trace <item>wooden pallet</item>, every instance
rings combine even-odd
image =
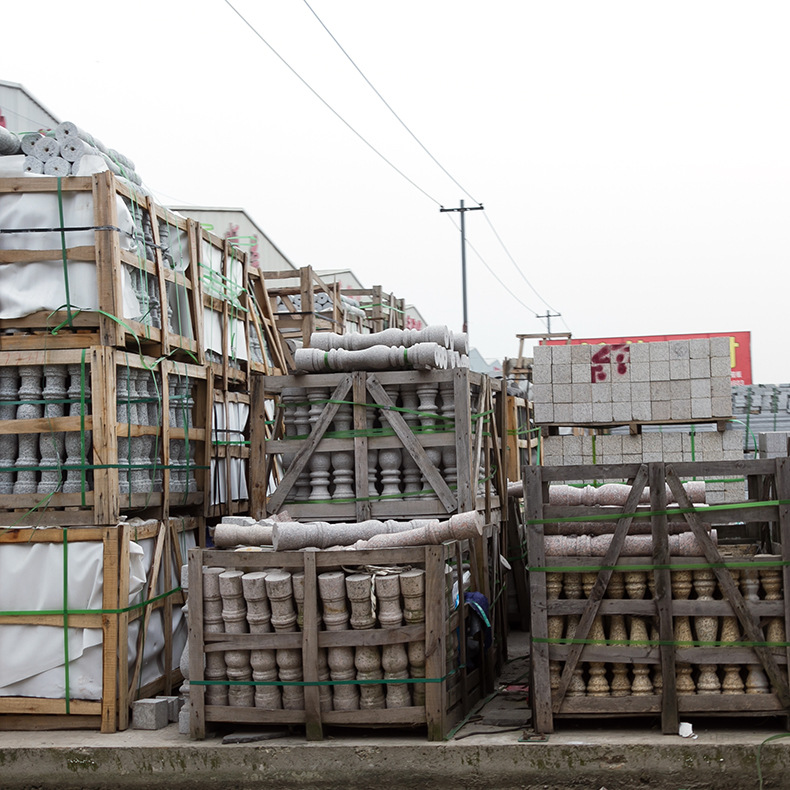
[[[477,509],[484,510],[488,521],[492,510],[500,508],[499,491],[503,491],[507,472],[501,449],[504,421],[504,400],[501,396],[502,382],[464,369],[444,371],[424,371],[318,374],[262,378],[252,384],[252,468],[266,470],[266,474],[253,481],[251,511],[257,519],[286,507],[292,517],[363,521],[369,518],[435,517]],[[308,469],[313,453],[352,452],[354,465],[353,498],[294,501],[294,485],[302,472]],[[406,418],[385,390],[403,385],[448,385],[453,392],[454,410],[447,428],[415,433]],[[384,451],[392,449],[408,454],[428,482],[424,496],[371,496],[368,477],[368,451]],[[330,395],[321,406],[321,415],[306,438],[289,439],[283,426],[284,404],[280,395],[284,388],[304,387],[308,393],[322,389]],[[457,481],[450,487],[429,452],[454,448],[457,465]],[[353,411],[353,430],[337,438],[327,433],[343,403],[350,405]],[[272,439],[261,439],[265,399],[275,397],[280,405]],[[371,432],[367,429],[368,403],[380,404],[384,430]],[[286,471],[282,469],[283,455],[294,456]]]
[[[0,730],[69,729],[100,728],[103,733],[128,728],[130,705],[134,700],[171,692],[183,678],[173,658],[173,610],[185,602],[177,579],[185,557],[182,549],[194,544],[201,532],[199,520],[187,518],[174,518],[166,522],[127,522],[114,527],[14,529],[0,528],[0,552],[10,546],[47,544],[62,545],[64,549],[86,542],[100,542],[103,547],[101,608],[94,612],[0,613],[0,626],[47,626],[57,629],[55,637],[63,644],[63,629],[67,627],[102,630],[102,668],[94,681],[101,684],[101,700],[79,699],[76,692],[58,700],[36,697],[0,697]],[[140,605],[129,606],[131,542],[154,540],[154,546]],[[141,684],[144,637],[150,635],[151,617],[162,620],[164,638],[162,657],[163,673],[154,680]],[[19,577],[10,582],[30,589],[39,582],[20,571]],[[137,629],[138,634],[133,652],[128,651],[130,627]]]
[[[530,571],[533,723],[538,732],[552,732],[557,718],[660,715],[664,734],[677,733],[680,715],[786,715],[790,710],[790,692],[787,681],[788,651],[785,636],[767,645],[765,628],[778,626],[784,635],[790,626],[790,614],[785,591],[790,589],[790,492],[790,458],[754,461],[579,467],[528,467],[524,473]],[[544,537],[544,521],[605,519],[612,525],[612,541],[604,557],[546,556]],[[633,480],[629,501],[621,508],[549,506],[549,483],[588,477],[598,480]],[[693,508],[681,484],[681,479],[720,476],[745,476],[755,497],[737,506]],[[707,693],[689,693],[688,682],[677,688],[687,666],[698,674],[723,665],[759,667],[768,679],[767,693],[746,693],[734,683],[730,693],[718,693],[709,673],[701,688]],[[600,667],[612,678],[615,666],[647,667],[652,676],[650,689],[620,697],[583,692],[578,669],[589,672],[594,666],[600,693]],[[711,540],[708,527],[734,523],[759,525],[762,556],[736,555]],[[700,557],[669,556],[667,503],[665,482],[681,507],[682,515],[705,555]],[[709,621],[729,618],[741,637],[733,647],[730,639],[689,645],[687,639],[676,640],[679,619],[695,623],[695,618]],[[642,620],[656,633],[647,640],[613,644],[591,636],[597,622],[612,616]],[[653,596],[608,595],[613,573],[627,573],[652,569]],[[652,531],[653,556],[641,557],[620,556],[632,520],[648,517]],[[758,574],[770,568],[778,572],[779,593],[745,596],[732,574]],[[673,596],[673,582],[686,569],[715,576],[716,593]],[[585,571],[594,583],[588,596],[557,598],[558,583],[566,590],[566,575],[576,577]],[[550,637],[550,624],[561,630],[568,615],[579,619],[573,634]],[[639,495],[649,483],[651,504],[636,506]],[[547,576],[552,575],[553,595],[547,593]],[[552,663],[556,673],[552,690]]]
[[[57,435],[61,432],[81,438],[80,489],[68,494],[61,490],[64,473],[57,464],[51,468],[61,474],[56,493],[0,493],[0,512],[8,525],[116,525],[122,514],[166,518],[173,512],[203,514],[208,477],[210,405],[213,399],[212,378],[207,368],[169,360],[155,359],[103,346],[94,346],[86,349],[0,352],[0,368],[26,366],[77,366],[83,382],[74,402],[79,408],[79,413],[71,416],[0,420],[0,434],[21,435]],[[128,376],[130,370],[157,379],[159,425],[118,421],[118,379]],[[122,493],[118,478],[124,474],[134,475],[135,463],[128,457],[119,457],[119,441],[149,436],[159,448],[158,467],[162,475],[162,492],[150,490]],[[194,475],[197,490],[181,492],[171,490],[171,440],[187,440],[193,445],[189,455],[194,467],[186,472]],[[169,384],[177,376],[188,382],[195,399],[191,410],[192,428],[171,426],[171,404],[177,409],[176,424],[183,423],[183,403],[176,403]]]
[[[190,596],[189,609],[190,699],[190,730],[193,738],[203,738],[210,723],[304,725],[308,740],[322,739],[324,726],[379,727],[425,727],[430,740],[440,740],[493,686],[497,645],[482,653],[482,664],[472,671],[466,668],[466,639],[453,643],[454,633],[466,634],[467,606],[456,608],[450,604],[450,592],[464,561],[473,569],[472,589],[488,591],[491,583],[486,573],[488,555],[481,550],[495,532],[489,527],[486,541],[448,542],[441,545],[358,551],[348,550],[288,552],[240,552],[195,549],[189,552],[189,590],[202,590],[204,567],[221,567],[247,572],[277,569],[304,573],[304,606],[301,632],[252,634],[211,633],[204,628],[204,605],[201,594]],[[318,650],[325,648],[381,645],[425,641],[425,705],[373,710],[320,710],[319,687],[333,682],[318,683]],[[330,631],[322,629],[317,584],[318,573],[361,565],[404,565],[425,569],[425,625],[405,625],[392,629]],[[304,686],[304,709],[275,710],[207,704],[204,656],[209,652],[236,650],[267,650],[280,648],[301,650]],[[448,577],[445,569],[454,568]]]

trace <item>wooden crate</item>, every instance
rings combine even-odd
[[[660,715],[664,733],[677,733],[680,715],[723,716],[786,715],[790,710],[787,676],[790,614],[785,591],[790,589],[790,458],[752,461],[581,467],[527,467],[524,475],[530,570],[533,722],[537,732],[553,732],[555,718],[611,717]],[[591,478],[634,481],[624,507],[548,505],[548,483]],[[602,520],[611,525],[611,540],[604,556],[547,556],[544,532],[549,525],[567,533],[574,521],[591,523]],[[720,476],[748,478],[750,491],[761,494],[735,505],[693,507],[680,480]],[[713,542],[707,528],[731,524],[757,525],[761,537],[757,555]],[[621,555],[629,527],[648,519],[652,536],[652,555],[639,557]],[[670,556],[668,527],[685,522],[705,556]],[[680,508],[675,516],[667,506],[666,483]],[[650,490],[650,505],[635,505],[647,483]],[[579,574],[587,574],[588,594],[579,585]],[[763,677],[764,693],[750,693],[759,687]],[[627,692],[613,697],[612,689]]]
[[[206,516],[211,519],[228,515],[245,514],[249,512],[250,464],[250,397],[248,393],[225,392],[215,389],[212,419],[211,448],[211,469],[209,494],[206,500]]]
[[[288,359],[282,336],[277,327],[277,323],[268,292],[264,272],[250,265],[247,272],[248,279],[247,292],[250,314],[250,371],[267,375],[285,375],[288,371]]]
[[[317,518],[330,521],[443,516],[476,509],[485,510],[489,522],[491,510],[500,508],[498,492],[503,490],[507,472],[502,456],[500,439],[504,422],[504,401],[501,397],[502,382],[464,369],[441,371],[367,372],[264,377],[252,384],[252,468],[267,470],[253,481],[251,511],[257,519],[285,508],[296,519]],[[265,423],[263,403],[273,396],[280,405],[272,439],[262,439]],[[334,466],[326,493],[315,496],[318,486],[311,486],[309,497],[300,492],[302,472],[313,474],[312,480],[327,482],[329,458]],[[402,458],[411,464],[411,488],[404,473],[396,483],[396,474],[385,470],[384,457],[394,469]],[[396,406],[391,396],[405,386],[411,392],[406,406]],[[382,478],[369,479],[369,462],[377,455]],[[439,391],[447,394],[449,407],[440,410],[432,400]],[[337,431],[339,408],[345,409],[344,430]],[[378,407],[382,428],[370,428]],[[305,394],[293,400],[288,391],[300,387]],[[422,412],[417,412],[418,392],[424,391]],[[305,410],[309,404],[312,422],[306,422]]]
[[[81,310],[75,307],[88,297],[70,292],[65,263],[59,270],[69,299],[55,310],[44,310],[19,318],[0,320],[0,350],[83,348],[99,344],[132,349],[157,356],[175,356],[203,364],[202,327],[202,293],[196,257],[197,223],[171,213],[115,178],[109,171],[89,177],[0,179],[0,200],[7,194],[19,195],[47,193],[64,201],[82,196],[92,196],[93,220],[87,230],[95,228],[93,245],[67,246],[75,231],[47,234],[58,238],[51,249],[0,249],[0,264],[30,264],[47,261],[94,264],[96,268],[96,293],[89,297],[99,309]],[[140,314],[136,316],[124,314],[124,291],[133,290],[139,298]],[[42,226],[59,231],[58,206],[53,201],[51,218],[42,216]],[[170,321],[160,319],[169,312],[161,308],[164,300],[170,305]],[[26,236],[39,239],[38,232]]]
[[[209,467],[209,423],[212,399],[212,377],[207,368],[163,359],[154,359],[100,345],[82,349],[0,352],[0,377],[27,367],[37,370],[35,388],[18,392],[15,385],[0,402],[7,415],[0,422],[0,437],[18,437],[19,444],[36,435],[32,459],[41,459],[34,467],[18,466],[16,444],[2,463],[4,476],[11,475],[15,484],[21,473],[32,479],[33,492],[0,493],[0,509],[8,525],[116,525],[122,514],[167,517],[172,512],[203,514]],[[41,388],[41,371],[59,370],[63,381],[60,399],[54,398],[64,416],[52,416],[46,401],[54,396]],[[49,438],[64,445],[65,463],[57,461],[57,452],[48,457],[40,448],[49,448]],[[26,404],[41,404],[33,417],[25,419]],[[51,476],[48,485],[43,487],[40,477]],[[139,455],[134,451],[143,445],[148,449]]]
[[[534,414],[531,402],[521,397],[506,395],[507,428],[507,439],[506,448],[509,479],[514,480],[520,480],[522,467],[530,464],[533,460],[533,453],[539,446],[540,442],[537,429],[534,428]]]
[[[308,740],[322,739],[324,726],[381,727],[425,726],[430,740],[440,740],[492,686],[497,645],[481,653],[481,662],[474,670],[467,667],[466,640],[456,636],[465,633],[469,607],[451,605],[453,584],[458,582],[458,568],[469,567],[472,573],[471,589],[485,590],[490,586],[484,550],[495,530],[488,526],[485,540],[395,549],[282,552],[240,552],[195,549],[189,552],[189,618],[190,730],[193,738],[205,738],[207,723],[305,725]],[[425,681],[407,683],[424,687],[424,703],[398,708],[342,710],[321,710],[320,689],[338,685],[330,680],[318,681],[319,650],[336,647],[352,648],[412,643],[425,642]],[[322,609],[317,590],[320,573],[368,565],[405,566],[425,569],[425,623],[387,628],[374,627],[366,630],[325,630],[321,624]],[[216,622],[207,627],[202,594],[204,569],[211,567],[248,572],[278,569],[304,573],[304,595],[300,631],[259,633],[218,633]],[[291,649],[300,652],[303,680],[284,685],[304,685],[304,707],[297,709],[271,709],[206,703],[207,687],[213,684],[228,685],[228,681],[206,679],[205,656],[216,652],[270,650]],[[282,681],[248,681],[247,686],[280,686]]]
[[[407,329],[406,323],[405,300],[397,298],[394,294],[384,292],[382,286],[375,286],[371,289],[347,289],[343,291],[344,294],[357,300],[366,314],[366,322],[367,331],[371,333],[380,332],[390,328]]]
[[[65,670],[73,660],[63,661],[66,693],[60,699],[28,696],[0,696],[0,730],[100,728],[103,733],[128,728],[131,701],[160,693],[169,694],[182,681],[177,657],[173,658],[174,612],[185,603],[179,584],[180,568],[188,548],[194,545],[200,526],[199,519],[173,518],[166,522],[132,520],[113,527],[94,527],[19,529],[0,528],[0,554],[12,546],[32,548],[40,544],[61,545],[64,559],[80,544],[101,544],[101,606],[95,610],[70,611],[67,603],[52,611],[0,611],[0,629],[9,626],[47,626],[53,629],[53,639],[64,645],[63,631],[68,628],[101,630],[101,666],[89,680],[102,689],[99,699],[79,698],[79,683],[72,674],[70,682]],[[161,658],[163,671],[156,677],[143,683],[143,648],[146,637],[153,639],[152,618],[161,622],[164,641]],[[130,554],[133,542],[153,544],[146,568],[146,584],[130,605]],[[12,571],[11,583],[32,591],[39,583],[29,570],[19,570],[18,579]],[[68,601],[69,574],[63,581],[64,598]],[[138,633],[131,652],[129,648],[130,631]]]

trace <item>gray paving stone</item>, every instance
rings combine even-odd
[[[145,699],[132,702],[132,729],[157,730],[166,727],[169,722],[169,708],[168,701],[164,699]]]

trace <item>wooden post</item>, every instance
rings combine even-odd
[[[445,566],[444,545],[431,546],[425,548],[426,563],[425,608],[425,677],[427,681],[425,692],[425,710],[429,741],[443,741],[446,729],[447,702],[446,655],[445,646],[447,623],[449,615],[445,591],[444,566]]]
[[[194,739],[204,739],[206,731],[205,710],[205,686],[191,681],[204,681],[203,622],[203,599],[202,554],[199,548],[189,550],[189,566],[188,570],[190,595],[189,596],[188,630],[190,691],[190,736]]]
[[[318,609],[318,595],[316,569],[316,551],[304,551],[304,594],[302,636],[302,660],[304,681],[314,683],[318,681],[318,630],[319,626]],[[323,740],[320,701],[320,694],[318,685],[304,687],[306,734],[307,740]]]
[[[123,569],[118,568],[119,530],[112,528],[102,530],[103,551],[102,608],[108,612],[102,615],[102,700],[101,733],[116,732],[118,711],[117,703],[119,690],[117,684],[119,656],[115,649],[118,644],[118,615],[110,612],[119,608],[119,579],[126,575],[128,584],[128,565]],[[120,654],[120,661],[126,661],[126,650]],[[66,550],[64,537],[63,551]],[[64,609],[68,605],[64,600]],[[67,689],[66,694],[72,693]]]

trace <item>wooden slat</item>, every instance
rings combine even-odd
[[[302,660],[304,681],[315,684],[318,680],[318,633],[319,629],[318,596],[315,556],[315,551],[304,551],[304,599],[302,637]],[[307,740],[322,740],[323,736],[319,686],[315,685],[304,688],[306,734]]]

